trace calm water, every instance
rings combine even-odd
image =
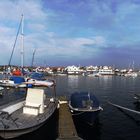
[[[140,93],[140,77],[135,78],[127,77],[111,76],[95,77],[73,76],[55,76],[57,77],[52,77],[56,80],[57,84],[56,88],[57,94],[57,96],[61,96],[65,95],[65,96],[69,97],[72,92],[79,91],[88,91],[94,94],[100,100],[101,106],[102,106],[104,110],[100,113],[99,117],[99,121],[93,127],[82,124],[78,124],[75,120],[75,123],[79,136],[86,140],[139,140],[140,138],[140,115],[136,114],[126,111],[122,111],[114,107],[107,103],[107,101],[111,101],[113,103],[117,104],[136,110],[140,111],[140,105],[135,104],[134,94],[136,93]],[[55,116],[53,116],[46,126],[44,126],[40,129],[32,133],[18,138],[18,140],[29,139],[33,139],[42,137],[46,140],[55,140],[57,136],[57,127],[58,113],[56,112]],[[19,98],[21,98],[24,94],[25,93],[21,90],[19,95],[19,91],[15,92],[11,90],[11,93],[5,93],[4,97],[0,99],[0,104],[1,104],[12,99]],[[47,92],[50,94],[50,91]]]
[[[140,112],[140,106],[138,107],[135,103],[134,105],[135,99],[132,97],[134,97],[134,93],[140,93],[140,77],[135,78],[129,77],[110,76],[96,77],[73,76],[68,76],[66,77],[57,77],[57,94],[60,95],[64,95],[69,96],[72,92],[77,91],[88,91],[94,93],[98,98],[104,110],[100,112],[99,119],[99,123],[94,127],[88,127],[82,124],[78,124],[77,129],[78,132],[81,137],[87,140],[113,140],[139,140],[140,138],[140,115],[134,114],[130,112],[124,111],[126,112],[123,112],[112,106],[107,103],[107,101],[111,101],[112,102],[129,108],[139,110]]]

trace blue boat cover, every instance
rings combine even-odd
[[[19,84],[23,82],[25,82],[25,81],[24,77],[16,76],[12,76],[11,75],[10,80],[14,81],[15,84]]]
[[[76,93],[72,93],[71,96],[70,101],[71,99],[71,106],[74,108],[84,108],[88,106],[88,105],[95,108],[98,107],[99,107],[99,102],[97,98],[91,93],[90,94],[87,92],[74,92]]]
[[[32,72],[34,73],[31,73],[30,77],[33,79],[40,80],[44,80],[44,74],[42,73],[36,72]]]

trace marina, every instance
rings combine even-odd
[[[139,114],[134,113],[126,110],[121,110],[114,107],[107,102],[109,101],[115,103],[122,106],[133,110],[140,111],[140,105],[136,103],[135,94],[140,92],[139,81],[140,83],[140,77],[134,78],[130,77],[110,76],[93,77],[77,76],[70,75],[68,76],[60,76],[48,77],[55,79],[56,83],[56,89],[57,97],[66,96],[67,100],[73,92],[89,91],[93,91],[94,95],[98,98],[103,109],[100,113],[97,120],[93,126],[88,125],[83,123],[81,123],[72,117],[73,119],[74,128],[70,129],[80,138],[86,140],[94,140],[92,139],[99,140],[97,139],[104,140],[120,139],[129,140],[139,140],[139,131],[140,127],[139,123],[140,121]],[[54,117],[55,121],[51,122],[50,120],[50,125],[47,124],[43,126],[36,131],[29,134],[24,135],[15,139],[21,140],[19,139],[25,139],[29,137],[31,138],[42,133],[52,127],[54,135],[50,137],[48,134],[45,133],[41,136],[46,138],[43,138],[49,140],[54,140],[59,138],[59,124],[60,118],[59,113],[55,113]],[[19,99],[24,96],[23,89],[16,89],[16,92],[13,92],[14,89],[6,89],[3,92],[3,96],[0,98],[1,104],[5,104],[7,102],[11,102],[11,100]],[[61,117],[68,116],[62,111],[64,107],[60,107],[62,112]],[[64,125],[68,123],[64,122],[61,122],[64,128],[68,126]],[[63,132],[61,133],[70,135],[69,131]],[[51,95],[50,89],[47,93],[48,96]],[[67,118],[68,122],[71,123],[70,118]]]
[[[2,0],[0,3],[0,78],[0,140],[33,140],[37,139],[46,140],[140,140],[140,53],[140,40],[139,36],[140,28],[140,0],[128,0],[126,1],[118,0],[43,0]]]

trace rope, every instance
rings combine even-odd
[[[85,113],[86,112],[79,112],[81,113],[72,114],[73,116],[78,115]]]
[[[108,101],[109,105],[110,103],[111,105],[116,107],[122,109],[132,112],[138,114],[140,114],[140,112],[138,111],[127,108],[116,104],[114,104]]]

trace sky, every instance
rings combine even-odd
[[[0,0],[0,65],[6,65],[9,63],[10,57],[14,43],[21,18],[22,13],[24,16],[24,65],[29,67],[32,63],[33,53],[35,49],[34,62],[34,66],[61,66],[76,65],[80,66],[97,65],[105,65],[126,68],[130,67],[134,64],[136,68],[140,68],[140,0]],[[16,65],[20,65],[21,63],[20,57],[21,43],[21,35],[19,34],[12,59],[11,64]]]

